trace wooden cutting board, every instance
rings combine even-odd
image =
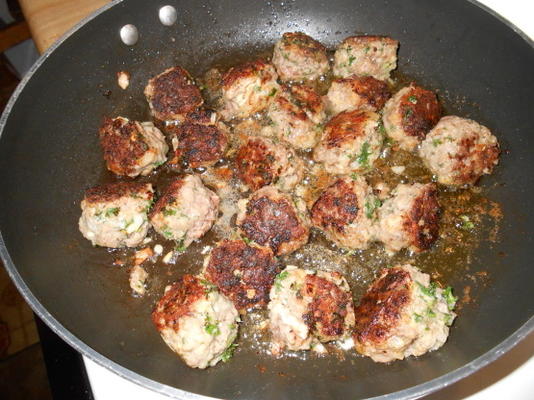
[[[77,23],[91,13],[109,2],[111,0],[19,0],[20,4],[38,50],[42,53],[54,42]]]

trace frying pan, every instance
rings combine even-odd
[[[532,43],[510,25],[475,2],[455,0],[444,1],[328,0],[265,2],[244,0],[222,1],[164,1],[129,0],[110,4],[77,28],[45,54],[20,85],[2,116],[0,144],[0,251],[11,278],[37,314],[66,341],[89,358],[131,380],[160,392],[186,398],[211,397],[268,399],[305,398],[415,398],[452,383],[497,358],[534,329],[533,213],[528,211],[534,194],[534,137],[533,133],[534,53]],[[330,47],[353,33],[387,34],[400,40],[399,69],[422,84],[438,91],[447,112],[476,119],[496,132],[504,151],[497,172],[483,181],[490,198],[501,203],[505,215],[498,243],[483,243],[476,252],[470,272],[488,271],[489,281],[472,292],[476,304],[463,307],[445,346],[436,352],[389,365],[377,364],[364,357],[293,359],[276,360],[256,355],[252,349],[240,348],[232,361],[204,371],[188,369],[162,342],[148,320],[154,298],[143,300],[129,297],[125,273],[106,264],[109,256],[104,249],[95,249],[78,233],[79,202],[85,190],[106,176],[97,141],[96,129],[105,115],[125,115],[137,119],[149,118],[142,90],[148,78],[178,63],[197,76],[215,62],[238,61],[240,54],[250,54],[271,47],[283,31],[304,31]],[[139,42],[133,47],[124,46],[117,35],[121,26],[133,22],[141,32]],[[166,3],[178,8],[178,22],[170,28],[158,23],[157,10]],[[130,72],[132,84],[125,92],[117,88],[116,73],[122,69]],[[457,273],[448,284],[461,289],[465,284],[464,272]]]

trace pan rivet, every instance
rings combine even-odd
[[[176,10],[173,6],[168,5],[161,7],[159,10],[159,18],[162,24],[166,26],[170,26],[174,24],[176,22],[177,18],[177,12]]]
[[[125,44],[130,46],[135,44],[138,41],[139,35],[137,28],[133,25],[132,24],[128,24],[123,26],[120,30],[120,35],[121,39]]]

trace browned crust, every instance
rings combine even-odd
[[[454,157],[456,161],[454,170],[459,172],[455,177],[455,184],[474,184],[478,180],[485,170],[491,172],[498,160],[500,152],[498,143],[493,145],[481,144],[477,144],[477,139],[475,135],[463,138],[458,145],[460,150]]]
[[[255,307],[263,307],[269,302],[269,293],[275,277],[282,268],[275,262],[272,251],[268,248],[261,248],[249,246],[241,240],[224,240],[215,247],[211,252],[209,260],[205,273],[207,279],[215,284],[223,294],[227,295],[234,303],[237,309],[243,311]]]
[[[293,119],[303,121],[307,121],[308,117],[304,110],[294,100],[290,94],[287,90],[283,90],[282,92],[276,95],[273,101],[278,107]]]
[[[251,138],[238,151],[235,161],[239,176],[248,187],[254,191],[259,189],[264,186],[272,184],[280,174],[280,168],[276,169],[276,159],[274,153],[269,149],[264,140],[257,138]]]
[[[354,342],[379,344],[388,339],[390,332],[398,323],[401,317],[402,310],[410,303],[410,292],[411,278],[409,273],[399,267],[395,267],[382,270],[380,278],[374,282],[360,301],[359,306],[355,308],[355,312],[356,320],[354,330]]]
[[[313,113],[318,114],[323,111],[324,107],[321,96],[312,88],[306,85],[298,84],[293,84],[289,89],[293,97],[301,107],[307,109]]]
[[[331,119],[327,124],[325,128],[326,146],[329,148],[334,148],[339,147],[344,143],[365,135],[364,129],[369,117],[368,113],[364,111],[352,110],[354,111],[345,111],[338,114]]]
[[[352,36],[348,37],[343,40],[342,44],[348,43],[360,45],[366,45],[370,42],[374,41],[379,40],[387,45],[392,46],[398,46],[399,42],[391,37],[374,35],[358,35],[356,36]]]
[[[166,188],[163,195],[157,200],[152,209],[149,215],[149,218],[152,218],[163,209],[168,205],[174,203],[178,197],[180,190],[184,183],[184,178],[178,178],[170,183]]]
[[[100,141],[104,154],[104,158],[109,170],[119,175],[127,175],[134,172],[137,161],[150,149],[144,137],[135,121],[128,121],[118,118],[113,119],[109,118],[105,118],[99,130]]]
[[[427,133],[438,123],[442,112],[441,107],[434,92],[422,88],[412,84],[409,91],[400,99],[399,110],[401,117],[401,123],[403,131],[409,136],[417,137],[421,140],[425,138]]]
[[[422,251],[428,249],[439,238],[439,224],[441,209],[438,200],[438,192],[435,184],[428,184],[414,200],[413,205],[409,213],[405,217],[403,223],[403,229],[411,238],[412,245],[418,251]]]
[[[140,194],[147,195],[147,200],[151,200],[153,198],[153,194],[150,188],[150,184],[138,182],[120,182],[118,183],[112,183],[93,187],[86,190],[84,200],[88,203],[109,202],[120,198],[126,196],[136,195]]]
[[[303,317],[305,322],[312,330],[316,330],[321,336],[331,338],[344,335],[345,321],[350,306],[352,306],[352,298],[350,292],[344,291],[334,283],[322,277],[315,275],[306,275],[305,280],[305,294],[314,298],[308,306],[308,311]]]
[[[176,331],[180,328],[178,322],[179,319],[189,313],[192,306],[197,300],[206,295],[206,289],[197,277],[187,274],[178,279],[162,297],[156,304],[152,314],[152,320],[157,329],[160,331],[166,328],[170,328]]]
[[[217,117],[215,120],[215,123],[218,119],[218,117],[215,111],[203,108],[199,108],[189,113],[185,117],[185,121],[196,124],[207,125],[213,125],[212,116],[214,113]]]
[[[151,104],[153,109],[158,113],[158,118],[163,119],[174,119],[177,114],[185,114],[193,111],[204,103],[200,91],[193,81],[189,73],[180,66],[176,66],[156,76],[149,81],[149,86],[152,86],[152,95],[148,96],[148,99]]]
[[[259,59],[254,61],[242,64],[235,67],[230,68],[224,75],[222,79],[222,85],[224,89],[228,89],[237,81],[243,78],[256,75],[260,77],[262,83],[272,80],[273,76],[271,74],[268,70],[268,63],[262,59]]]
[[[333,80],[337,83],[349,85],[352,91],[356,93],[361,97],[365,99],[366,103],[373,107],[375,111],[379,110],[383,108],[387,100],[391,97],[391,93],[386,83],[371,76],[366,76],[360,77],[353,74],[351,77]]]
[[[277,199],[272,199],[265,195],[256,196],[252,195],[247,204],[245,217],[240,224],[240,228],[248,238],[261,245],[270,247],[275,255],[279,255],[283,252],[285,248],[291,248],[290,243],[298,243],[308,236],[309,231],[298,218],[294,207],[289,200],[284,197]]]
[[[204,125],[187,121],[178,125],[168,127],[167,132],[178,139],[178,145],[175,151],[176,156],[183,162],[187,163],[192,168],[204,167],[212,165],[222,158],[227,147],[228,143],[228,136],[226,131],[215,125]]]
[[[323,57],[326,59],[326,48],[322,44],[311,37],[301,32],[287,32],[282,35],[281,43],[285,49],[285,51],[290,51],[294,49],[303,54],[304,56],[312,58]]]
[[[330,186],[323,191],[311,209],[311,218],[313,225],[321,229],[330,230],[334,230],[340,233],[344,232],[346,226],[352,223],[357,216],[359,208],[358,199],[351,186],[343,179],[338,179]]]

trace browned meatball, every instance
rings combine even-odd
[[[122,175],[133,177],[140,175],[147,175],[160,165],[166,161],[166,155],[168,148],[163,135],[152,123],[132,121],[122,117],[118,117],[113,119],[106,118],[99,131],[100,141],[104,153],[104,157],[108,169],[118,175]]]
[[[426,90],[413,84],[402,89],[393,96],[387,103],[383,112],[383,121],[386,132],[391,138],[399,142],[400,147],[406,150],[411,151],[425,138],[427,133],[436,125],[440,118],[441,114],[441,107],[435,94],[431,91]]]
[[[425,184],[415,183],[413,184],[399,184],[392,192],[392,197],[385,201],[378,213],[378,223],[377,238],[382,241],[389,252],[394,252],[404,248],[408,248],[413,251],[418,252],[428,249],[437,239],[439,235],[439,228],[440,208],[436,186],[432,184]]]
[[[314,89],[309,86],[301,84],[294,84],[289,87],[291,94],[294,99],[307,115],[310,120],[316,124],[320,124],[323,123],[326,117],[324,104],[321,97]]]
[[[347,110],[353,110],[378,111],[382,109],[384,105],[391,95],[388,87],[385,82],[369,76],[359,77],[355,75],[342,79],[335,79],[332,83],[326,96],[326,103],[329,112],[334,115]]]
[[[195,84],[189,73],[179,65],[168,69],[149,80],[148,84],[145,88],[144,92],[150,107],[152,113],[155,118],[163,121],[170,120],[182,120],[186,114],[194,111],[204,103],[199,89]]]
[[[214,112],[204,112],[188,114],[184,122],[176,125],[171,125],[166,128],[167,133],[172,136],[171,140],[176,157],[182,162],[193,168],[206,167],[214,164],[223,157],[228,145],[228,129],[224,123],[217,121],[217,114]]]
[[[301,201],[295,201],[287,194],[281,192],[273,186],[267,186],[255,192],[247,199],[239,201],[239,211],[236,223],[242,233],[249,239],[260,245],[270,247],[275,255],[288,254],[296,250],[308,241],[309,233],[309,226],[305,204]]]
[[[239,150],[236,157],[236,164],[240,177],[247,186],[253,191],[272,184],[284,191],[290,190],[299,183],[303,176],[303,163],[293,150],[286,146],[275,143],[270,139],[259,137],[251,137],[247,141]]]
[[[301,80],[315,80],[329,71],[329,63],[326,52],[326,48],[320,43],[309,36],[301,32],[288,32],[283,34],[282,38],[275,44],[272,61],[275,66],[282,81]]]
[[[220,291],[231,299],[238,310],[243,311],[253,308],[263,307],[269,302],[269,292],[275,277],[281,269],[274,259],[272,251],[268,248],[248,245],[243,240],[222,240],[211,252],[204,262],[204,276],[218,287]]]
[[[343,247],[354,249],[366,249],[373,236],[373,224],[376,218],[375,209],[380,205],[380,201],[375,197],[363,178],[356,178],[344,177],[338,179],[323,191],[311,209],[311,221],[314,226],[324,231],[327,237]]]

